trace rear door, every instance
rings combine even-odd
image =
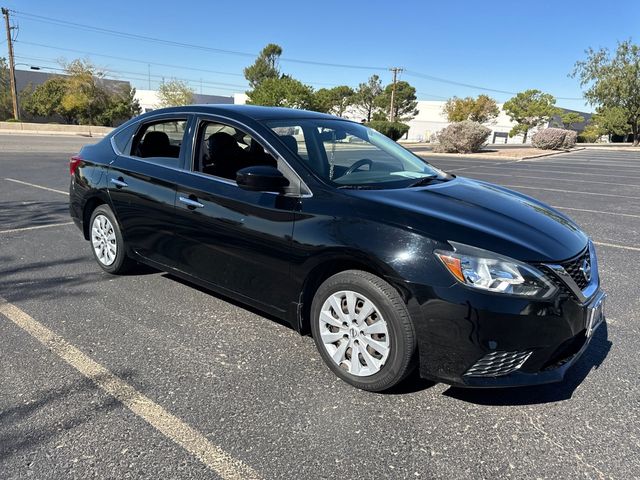
[[[179,268],[213,285],[243,297],[249,303],[280,313],[286,310],[299,292],[294,291],[290,275],[290,255],[295,213],[299,204],[299,196],[271,193],[247,191],[238,187],[235,181],[235,167],[261,164],[282,167],[276,153],[269,146],[253,137],[237,123],[201,118],[194,140],[192,171],[181,173],[177,194],[175,234],[177,249],[180,253]],[[225,143],[225,151],[213,151],[216,137],[220,145],[220,137],[233,137],[235,144],[231,146]],[[287,177],[291,172],[283,172]]]
[[[173,267],[177,257],[173,240],[174,235],[173,228],[176,192],[176,180],[184,164],[186,149],[184,143],[188,135],[191,118],[188,114],[156,116],[141,124],[128,143],[112,164],[108,174],[108,191],[127,246],[139,255],[162,265]]]

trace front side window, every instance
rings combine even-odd
[[[297,156],[325,181],[338,187],[351,188],[400,188],[412,185],[424,178],[443,178],[447,175],[378,132],[362,125],[342,120],[305,119],[288,121],[283,120],[265,122]]]
[[[250,135],[238,128],[217,122],[203,122],[199,129],[193,169],[202,173],[235,181],[238,170],[252,166],[270,166],[277,167],[277,161],[261,144]]]
[[[131,150],[131,156],[141,158],[156,163],[174,167],[178,166],[185,131],[187,123],[187,119],[172,119],[149,123],[142,126],[135,136]]]

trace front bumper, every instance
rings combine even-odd
[[[583,304],[571,292],[561,291],[553,298],[542,302],[474,291],[461,285],[455,285],[448,288],[418,288],[410,307],[415,320],[420,358],[420,373],[422,377],[462,387],[512,387],[559,382],[587,348],[595,330],[604,321],[603,306],[606,295],[599,287]]]

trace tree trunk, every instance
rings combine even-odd
[[[529,130],[525,130],[523,138],[523,142],[521,143],[525,144],[527,139],[528,131]]]
[[[633,146],[637,147],[640,144],[639,131],[640,130],[638,121],[636,121],[632,126],[633,142]]]

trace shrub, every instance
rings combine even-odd
[[[384,120],[375,120],[365,124],[369,127],[390,138],[395,141],[399,139],[406,134],[409,130],[409,125],[399,122],[391,122]]]
[[[557,128],[548,128],[537,131],[532,137],[532,145],[537,148],[544,149],[567,149],[571,148],[575,145],[577,138],[577,133],[576,131]]]
[[[477,122],[466,120],[467,121],[454,122],[439,132],[436,137],[439,144],[434,147],[434,152],[457,153],[467,153],[476,152],[480,150],[487,140],[491,132],[491,130]]]
[[[577,132],[573,130],[567,130],[567,132],[565,138],[563,142],[562,148],[567,150],[572,148],[576,145],[577,139]]]

